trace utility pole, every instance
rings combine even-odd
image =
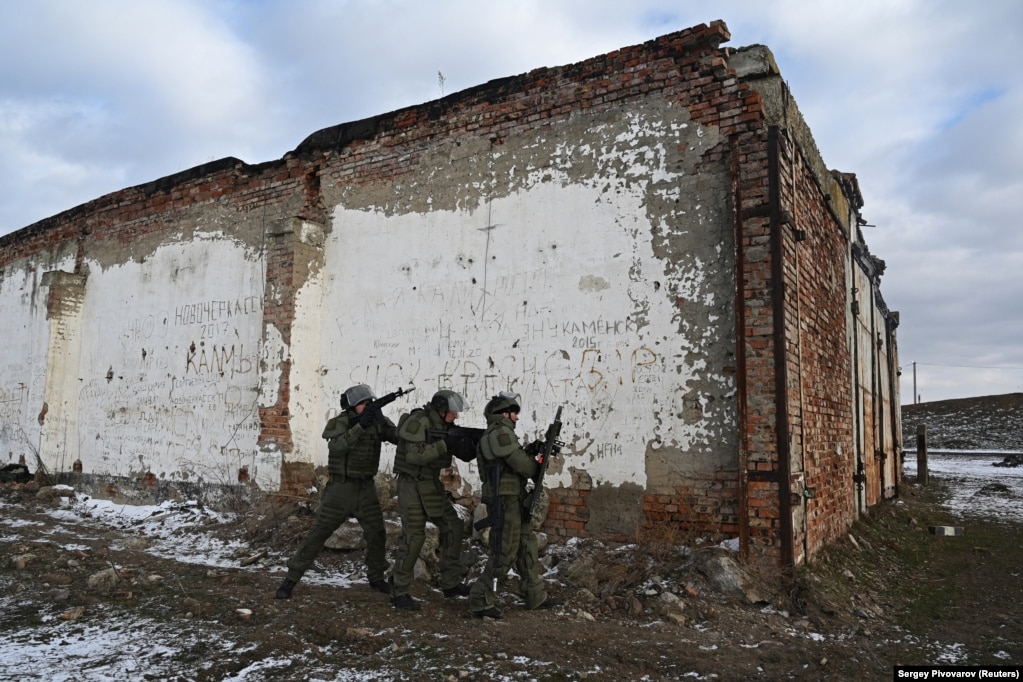
[[[917,392],[916,361],[912,362],[913,368],[913,384],[914,404],[919,404],[919,396]]]

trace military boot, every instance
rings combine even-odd
[[[536,609],[552,609],[561,606],[562,604],[561,600],[551,596],[547,596],[543,602],[536,607]]]
[[[494,607],[490,607],[477,611],[472,611],[472,616],[478,618],[485,618],[500,619],[504,616],[501,611]]]
[[[297,582],[286,578],[278,588],[274,598],[278,599],[290,599],[293,589]]]
[[[458,584],[442,590],[444,597],[451,598],[462,596],[469,596],[470,592],[470,588],[464,583],[458,583]]]
[[[391,605],[396,608],[402,610],[416,611],[420,609],[419,603],[409,594],[405,594],[393,597],[390,600]]]

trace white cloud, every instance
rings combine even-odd
[[[229,155],[255,164],[280,157],[318,129],[411,106],[498,78],[581,60],[694,25],[724,18],[733,36],[732,47],[762,42],[772,48],[828,167],[857,174],[865,199],[864,215],[876,228],[863,228],[873,253],[889,264],[881,287],[890,307],[901,312],[900,345],[903,360],[970,365],[975,357],[1014,357],[1023,309],[1023,278],[1018,277],[1023,241],[1018,224],[1023,202],[1023,78],[1017,66],[1023,61],[1023,4],[1015,0],[987,0],[979,5],[952,0],[866,0],[852,4],[806,0],[723,0],[712,4],[671,0],[496,0],[484,3],[471,0],[263,0],[37,1],[0,4],[0,213],[1,234],[107,193]],[[1023,371],[1005,371],[997,381],[972,382],[957,375],[940,397],[1019,390]]]

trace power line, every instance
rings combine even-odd
[[[914,363],[910,363],[920,366],[934,366],[954,368],[985,369],[1016,370],[1023,370],[1023,367],[999,366],[988,366],[966,365],[947,364],[943,363],[932,363],[916,362]],[[911,365],[904,365],[899,368],[900,370]]]

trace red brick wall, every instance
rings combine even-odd
[[[656,95],[679,102],[700,125],[717,128],[728,142],[701,154],[702,164],[719,173],[736,156],[742,168],[738,182],[751,205],[762,206],[766,196],[765,124],[760,96],[739,82],[718,46],[730,37],[722,24],[698,27],[566,67],[542,69],[461,92],[434,103],[320,131],[310,136],[293,153],[304,158],[323,159],[322,184],[324,193],[343,193],[346,187],[374,183],[389,184],[415,167],[439,138],[452,145],[484,138],[499,146],[505,137],[522,136],[562,124],[575,113],[593,114]],[[736,533],[739,526],[738,461],[735,469],[696,476],[669,495],[647,495],[643,502],[644,524],[667,521],[706,533]],[[588,489],[560,489],[553,492],[545,529],[556,537],[588,536]],[[753,440],[758,444],[759,470],[775,470],[774,425],[770,414],[758,415]],[[778,510],[761,509],[766,503],[758,499],[756,533],[775,545]],[[765,368],[756,371],[771,379],[770,344],[752,343],[765,358]],[[764,297],[768,280],[761,280],[754,297]],[[762,326],[770,332],[770,321],[750,332],[759,334]],[[757,381],[753,389],[771,391]],[[766,226],[763,237],[750,236],[751,241],[766,239]]]
[[[787,135],[782,137],[780,156],[781,201],[786,219],[787,338],[789,367],[788,408],[792,428],[791,473],[793,506],[797,521],[793,531],[793,557],[810,560],[825,543],[844,534],[855,519],[853,416],[852,361],[848,337],[848,289],[849,237],[827,194],[812,172],[802,150]]]
[[[76,246],[79,262],[115,247],[136,258],[169,232],[201,228],[209,215],[230,213],[232,236],[259,245],[266,260],[264,329],[273,328],[290,345],[295,293],[302,282],[301,245],[292,227],[296,218],[329,225],[326,207],[340,203],[347,186],[396,183],[442,141],[452,145],[487,140],[497,146],[508,136],[526,136],[565,123],[572,115],[600,113],[657,95],[686,108],[695,122],[720,132],[722,142],[700,156],[702,166],[717,174],[730,167],[736,226],[737,323],[739,330],[740,445],[734,468],[695,474],[669,492],[646,493],[641,500],[641,525],[673,523],[698,532],[741,535],[754,559],[777,564],[806,549],[809,555],[849,526],[851,515],[852,414],[848,349],[845,339],[845,236],[798,145],[783,142],[777,159],[771,159],[765,101],[729,69],[719,45],[730,38],[723,24],[700,26],[566,67],[542,69],[461,92],[435,102],[316,132],[282,160],[252,167],[229,158],[104,197],[0,239],[0,266],[22,257]],[[294,447],[289,422],[291,358],[271,358],[279,370],[275,404],[261,407],[259,443],[287,454]],[[587,536],[589,489],[554,490],[546,527],[556,537]],[[783,313],[787,380],[779,397],[774,292],[781,285],[787,292]],[[282,487],[300,489],[312,469],[284,462]],[[783,214],[780,248],[783,282],[777,281],[773,230],[778,229],[777,211]],[[817,496],[806,502],[788,497],[801,476]],[[778,204],[772,205],[770,167],[777,160]],[[787,512],[801,514],[806,504],[806,534]],[[791,439],[779,449],[779,436]]]

